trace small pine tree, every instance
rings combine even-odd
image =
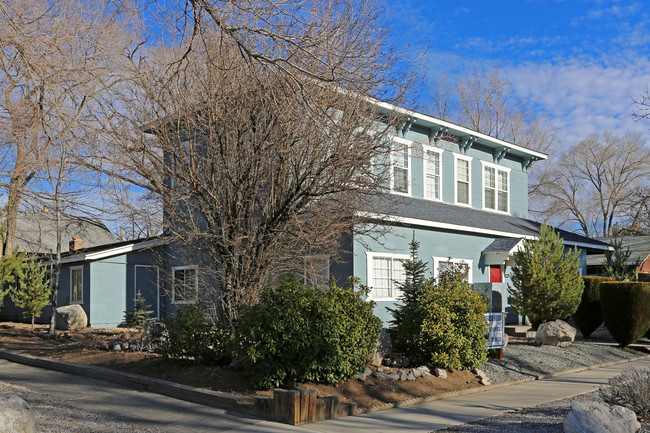
[[[144,304],[146,301],[139,290],[136,295],[135,302],[134,311],[125,311],[125,322],[127,326],[139,329],[143,329],[145,324],[154,320],[151,316],[153,313],[153,311],[148,309],[152,306]]]
[[[15,284],[11,287],[10,296],[13,302],[19,307],[24,309],[23,314],[25,318],[31,318],[31,327],[33,332],[36,317],[40,317],[42,309],[47,305],[50,300],[50,290],[46,275],[46,268],[33,260],[28,260],[19,270]]]
[[[0,310],[2,307],[4,298],[10,291],[12,286],[16,285],[16,279],[24,265],[25,255],[16,248],[11,255],[0,257]]]
[[[637,268],[638,264],[628,264],[628,261],[632,253],[629,248],[623,249],[621,238],[614,238],[610,244],[614,250],[613,251],[609,250],[605,252],[605,262],[604,266],[605,276],[606,276],[618,281],[636,281],[637,277]]]
[[[541,224],[539,239],[524,239],[523,249],[514,255],[515,266],[512,267],[511,277],[514,287],[509,285],[512,306],[523,315],[528,316],[534,328],[543,322],[569,317],[575,312],[580,304],[584,285],[579,273],[579,253],[577,249],[565,252],[562,240],[552,227]]]

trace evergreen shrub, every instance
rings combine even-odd
[[[467,269],[462,265],[453,265],[449,268],[440,272],[438,279],[428,279],[423,276],[427,265],[417,258],[418,242],[414,241],[411,244],[411,259],[404,263],[406,278],[404,283],[399,285],[402,295],[400,299],[401,304],[391,310],[393,317],[391,333],[393,338],[393,347],[413,361],[420,363],[431,363],[445,369],[458,369],[477,368],[487,360],[486,334],[488,330],[488,325],[484,315],[488,309],[485,299],[472,289],[471,285],[466,281]]]
[[[583,276],[582,279],[584,286],[580,305],[573,315],[574,322],[576,326],[580,331],[584,337],[588,337],[600,326],[603,321],[600,303],[600,294],[599,285],[603,282],[610,281],[614,281],[612,278],[595,276]]]
[[[212,324],[207,320],[204,308],[197,304],[189,304],[177,311],[175,317],[164,321],[168,336],[162,340],[158,350],[161,355],[169,358],[193,360],[197,363],[206,364],[226,364],[231,361],[232,341],[232,334],[218,325]]]
[[[577,249],[565,251],[562,240],[552,227],[541,224],[539,239],[525,239],[521,250],[515,253],[514,258],[515,263],[511,271],[511,277],[514,287],[509,285],[512,306],[522,315],[527,316],[535,329],[543,322],[569,317],[575,312],[580,304],[584,285],[579,274],[579,253]]]
[[[363,287],[356,287],[356,279],[350,279],[348,286],[340,287],[331,279],[327,289],[302,285],[292,275],[279,282],[277,287],[264,289],[259,304],[243,308],[237,324],[237,356],[241,358],[244,371],[256,388],[263,389],[284,385],[291,386],[298,382],[336,383],[352,377],[364,369],[381,331],[381,322],[373,313],[374,303],[364,300],[368,290]]]
[[[139,329],[143,329],[145,324],[155,320],[152,316],[154,310],[150,310],[151,306],[146,304],[146,302],[140,291],[138,291],[135,300],[134,310],[125,312],[124,322],[126,326]]]
[[[626,346],[636,341],[644,335],[650,327],[650,283],[640,282],[602,282],[600,286],[600,299],[602,312],[605,324],[612,335],[621,346]]]

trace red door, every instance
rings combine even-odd
[[[501,283],[502,281],[501,265],[490,265],[490,282],[493,283]]]

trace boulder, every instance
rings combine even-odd
[[[641,427],[634,412],[624,407],[615,405],[611,406],[604,403],[592,401],[575,401],[571,403],[571,410],[565,419],[563,425],[564,433],[633,433],[638,431]]]
[[[538,327],[535,338],[535,343],[539,345],[550,345],[562,347],[567,347],[574,341],[576,333],[576,329],[560,319],[555,321],[543,323]]]
[[[13,433],[17,432],[32,433],[36,432],[36,425],[34,416],[30,407],[24,400],[14,394],[0,394],[0,433]]]
[[[436,367],[433,371],[434,375],[441,378],[447,378],[447,371],[444,369]]]
[[[141,350],[152,352],[156,350],[160,344],[162,340],[166,337],[166,329],[164,323],[154,322],[147,322],[144,326],[139,345]]]
[[[63,306],[56,309],[55,328],[61,330],[71,330],[88,327],[88,319],[86,314],[82,307],[76,303],[72,305]]]

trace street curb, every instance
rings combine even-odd
[[[236,410],[238,398],[224,393],[196,388],[160,379],[137,375],[101,367],[81,365],[54,359],[42,358],[16,352],[0,347],[0,358],[10,361],[35,367],[53,370],[61,372],[105,381],[172,397],[177,399],[228,410]]]
[[[35,367],[53,370],[132,387],[178,399],[217,408],[234,411],[255,417],[262,418],[253,405],[238,403],[238,398],[230,395],[214,391],[192,387],[160,379],[147,377],[96,366],[87,366],[54,359],[42,358],[5,349],[0,347],[0,358],[10,361]],[[572,374],[605,367],[632,362],[650,357],[650,355],[638,357],[595,365],[549,374],[533,376],[503,383],[454,391],[392,403],[374,406],[367,408],[357,408],[351,415],[357,415],[410,406],[418,404],[484,392],[505,387]]]

